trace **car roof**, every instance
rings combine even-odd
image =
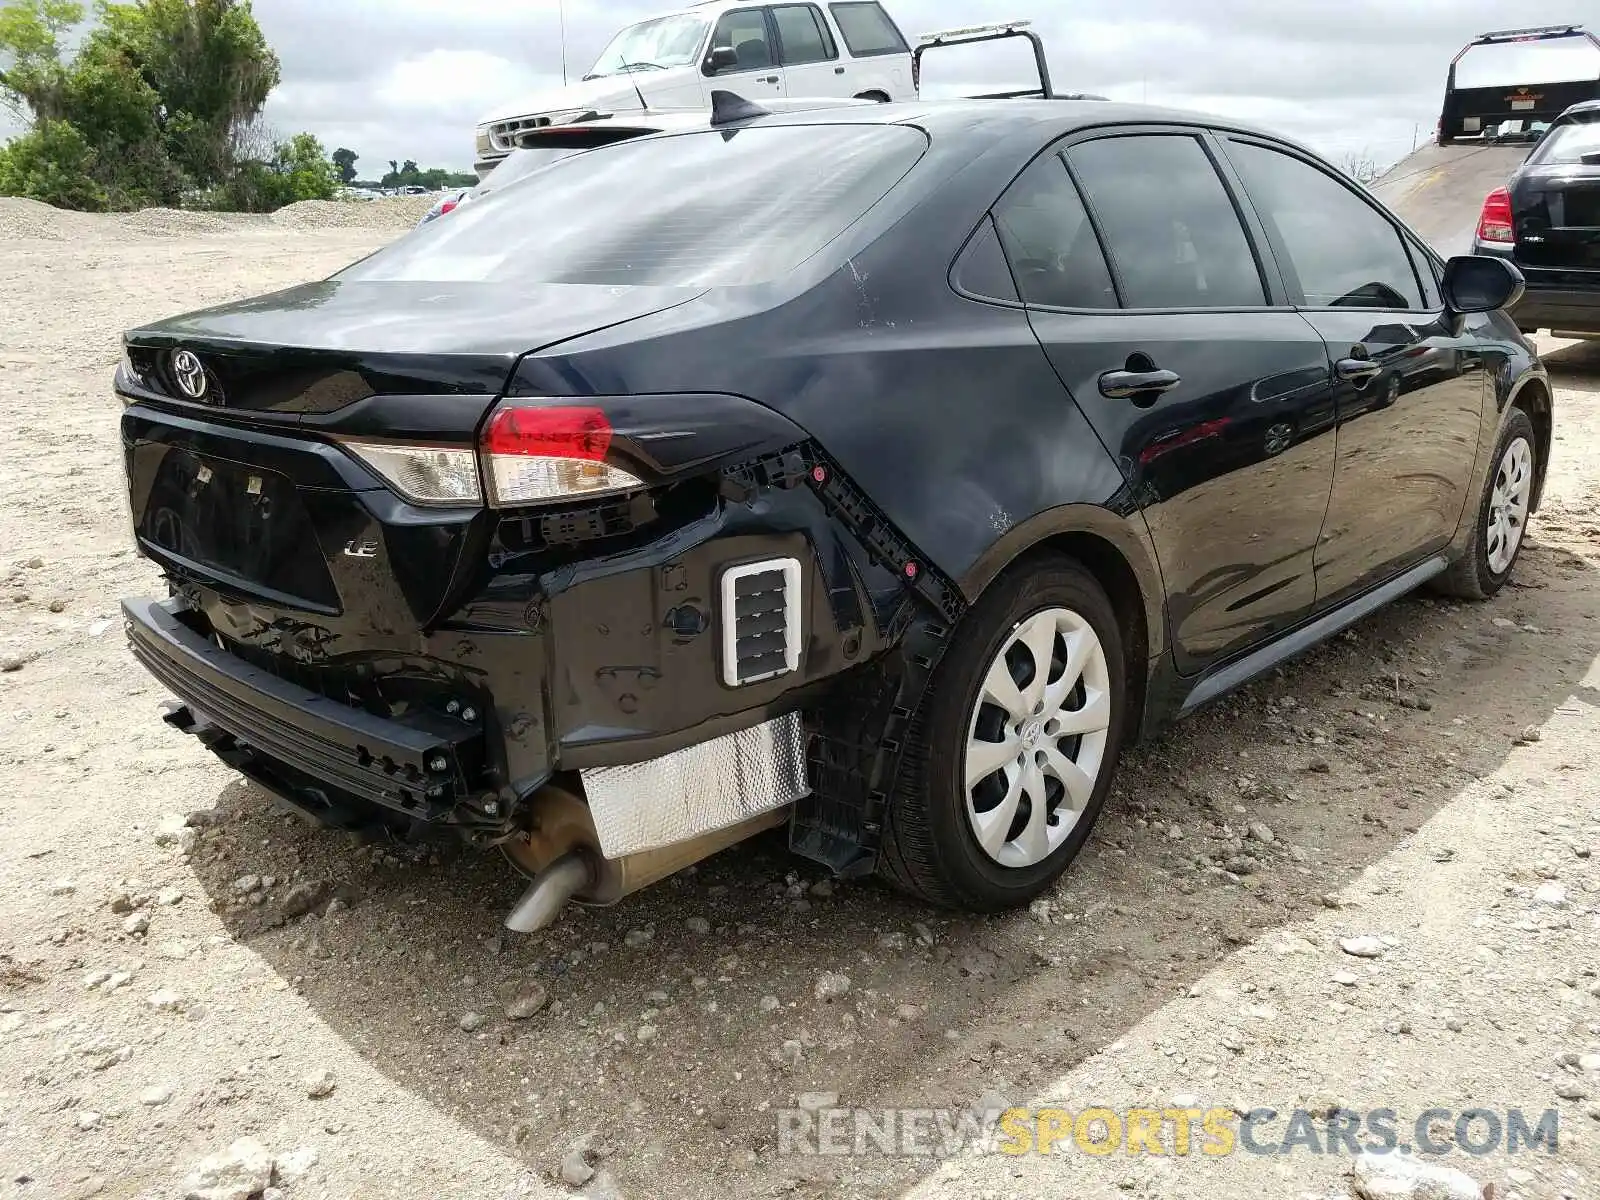
[[[1586,115],[1590,113],[1600,112],[1600,99],[1593,99],[1575,103],[1564,110],[1557,120],[1570,116],[1579,115]]]
[[[1140,124],[1205,126],[1260,136],[1291,145],[1299,145],[1275,132],[1231,118],[1189,110],[1094,99],[937,99],[890,103],[871,103],[858,107],[808,109],[790,112],[773,111],[771,116],[752,118],[746,123],[769,125],[861,123],[918,125],[939,138],[970,137],[976,144],[992,140],[999,135],[1036,130],[1051,137],[1065,136],[1079,129]]]

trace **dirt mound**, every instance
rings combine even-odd
[[[0,241],[26,239],[56,241],[68,240],[95,220],[92,215],[62,210],[34,200],[17,197],[0,196]]]
[[[275,224],[292,228],[316,229],[321,228],[370,228],[403,230],[417,223],[434,203],[435,196],[417,196],[392,197],[369,201],[304,201],[286,206],[271,216]]]
[[[228,233],[244,225],[262,222],[265,218],[252,214],[202,212],[157,207],[120,216],[119,223],[123,230],[140,235],[159,237],[193,237]]]

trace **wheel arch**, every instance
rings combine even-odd
[[[1105,590],[1118,617],[1124,644],[1124,660],[1128,667],[1128,728],[1134,737],[1143,727],[1151,660],[1167,651],[1164,591],[1155,555],[1142,528],[1132,528],[1132,521],[1097,506],[1074,504],[1048,511],[1005,532],[959,582],[969,601],[975,601],[1000,575],[1027,558],[1050,551],[1067,555],[1081,563]]]
[[[869,89],[857,94],[854,98],[860,100],[869,100],[880,103],[888,103],[892,101],[887,93],[879,89]]]

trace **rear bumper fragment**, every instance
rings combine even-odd
[[[147,669],[207,724],[223,730],[242,745],[286,766],[366,800],[424,819],[438,815],[463,797],[468,788],[464,764],[482,761],[481,732],[436,722],[423,713],[403,720],[387,719],[334,701],[256,668],[208,641],[179,618],[180,602],[127,599],[121,606],[132,652]]]
[[[1544,289],[1529,285],[1523,298],[1511,312],[1512,317],[1520,326],[1539,329],[1568,330],[1589,333],[1600,333],[1600,289],[1590,290]]]

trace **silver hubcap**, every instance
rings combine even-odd
[[[1486,545],[1488,565],[1494,574],[1499,575],[1508,570],[1516,555],[1523,537],[1529,510],[1534,472],[1532,449],[1527,439],[1518,437],[1508,446],[1498,467],[1494,483],[1486,529]]]
[[[1069,609],[1051,608],[1018,623],[990,665],[970,721],[963,773],[968,819],[978,843],[990,858],[1007,868],[1027,868],[1044,860],[1064,843],[1086,809],[1105,761],[1112,709],[1109,669],[1103,646],[1088,621]]]

